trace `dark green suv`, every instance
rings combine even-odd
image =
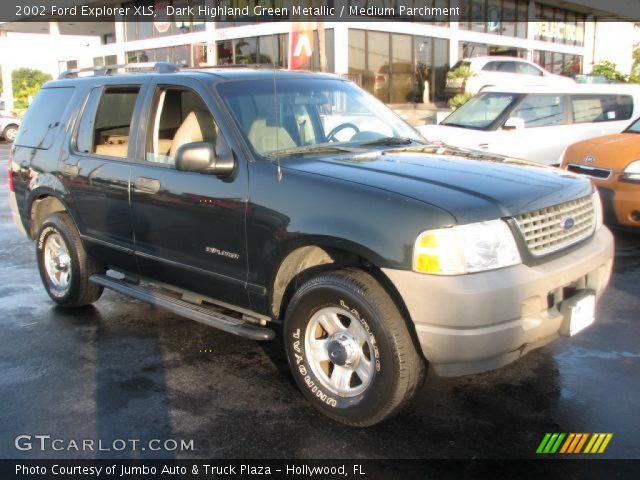
[[[27,112],[12,151],[9,176],[16,223],[35,243],[42,282],[53,301],[68,308],[96,302],[105,287],[237,335],[256,340],[272,340],[280,330],[294,378],[309,401],[331,418],[351,425],[370,426],[399,411],[418,389],[427,363],[436,374],[461,375],[499,367],[562,334],[572,335],[594,321],[595,302],[609,281],[614,243],[608,230],[601,226],[600,201],[589,181],[567,172],[506,158],[429,143],[380,102],[351,83],[331,75],[239,68],[184,70],[159,63],[142,73],[118,73],[116,68],[85,76],[75,71],[45,85]]]

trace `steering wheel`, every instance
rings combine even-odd
[[[360,130],[355,124],[348,122],[337,125],[329,132],[326,137],[328,141],[339,141],[336,137],[335,139],[336,134],[344,129],[349,128],[353,129],[355,131],[354,135],[360,132]]]

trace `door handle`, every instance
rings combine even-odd
[[[151,178],[143,177],[138,177],[135,181],[134,185],[137,192],[154,194],[159,192],[161,185],[159,180]]]

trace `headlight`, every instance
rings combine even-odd
[[[592,197],[594,207],[595,217],[595,230],[598,230],[603,224],[603,209],[601,200],[599,192],[596,188]]]
[[[623,171],[621,175],[621,179],[634,182],[640,182],[640,160],[637,160],[630,163]]]
[[[456,275],[489,270],[505,267],[521,263],[521,258],[511,230],[505,222],[501,220],[489,221],[426,231],[420,234],[416,240],[414,247],[413,262],[413,270],[422,273],[445,275]]]

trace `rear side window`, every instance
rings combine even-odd
[[[510,116],[522,118],[525,122],[525,127],[537,127],[557,125],[564,123],[565,113],[565,97],[558,95],[527,95]]]
[[[517,68],[516,73],[521,74],[537,76],[541,76],[543,75],[542,71],[535,67],[526,63],[522,62],[517,62]]]
[[[139,87],[135,86],[128,87],[105,87],[101,94],[99,88],[92,91],[85,107],[78,130],[76,145],[79,152],[123,158],[128,156],[129,139],[133,112],[139,91]]]
[[[496,71],[498,66],[499,62],[493,61],[494,62],[489,62],[481,69],[484,71]]]
[[[631,118],[633,109],[633,100],[631,96],[625,95],[608,95],[594,94],[592,95],[576,95],[572,96],[571,101],[573,117],[573,123],[585,123],[615,121],[627,120]]]
[[[15,144],[32,148],[49,149],[61,127],[67,119],[67,110],[71,103],[70,101],[74,91],[74,87],[65,87],[63,88],[44,88],[40,90],[33,103],[28,109],[22,122]]]
[[[500,62],[497,68],[497,71],[505,73],[515,73],[516,71],[516,62],[508,61],[502,61],[504,62]]]

